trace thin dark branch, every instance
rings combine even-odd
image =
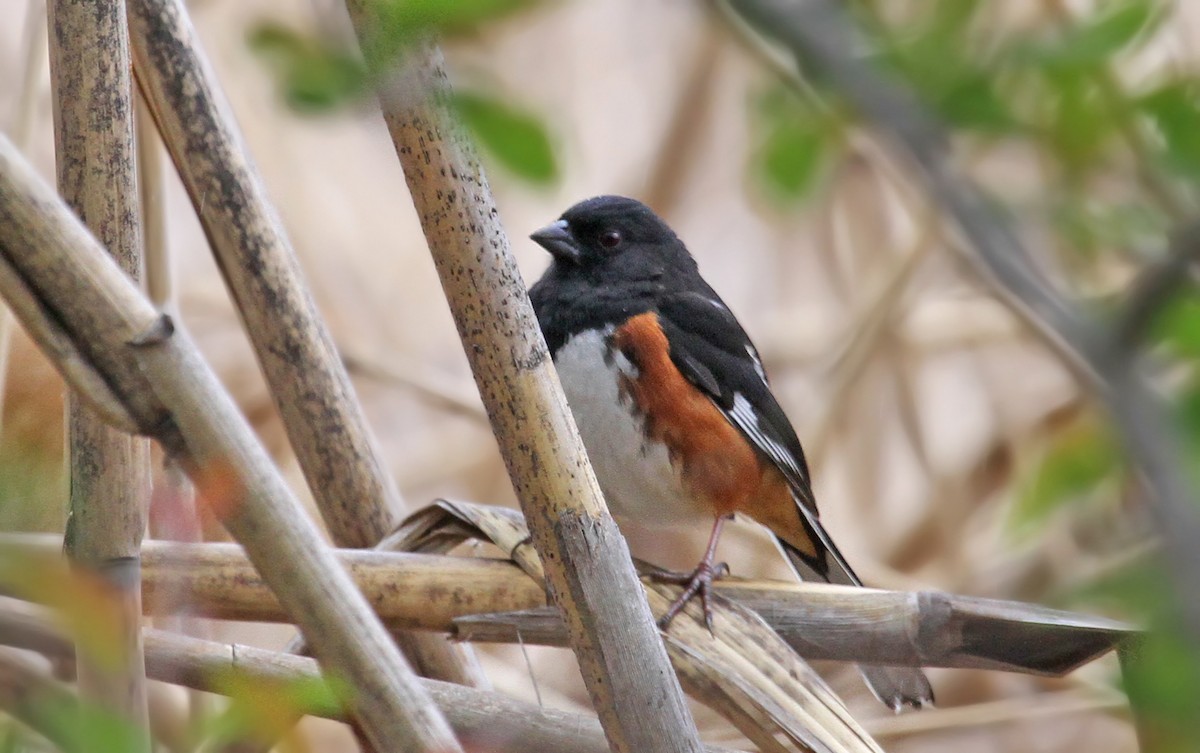
[[[1192,221],[1175,232],[1166,255],[1160,262],[1145,269],[1134,282],[1126,307],[1116,323],[1116,337],[1121,346],[1132,349],[1140,342],[1155,316],[1169,300],[1190,278],[1193,267],[1200,261],[1200,221]]]
[[[1153,514],[1165,541],[1165,553],[1180,615],[1193,641],[1200,644],[1200,582],[1193,575],[1200,571],[1200,522],[1186,477],[1179,444],[1168,423],[1165,405],[1142,375],[1137,354],[1049,284],[1011,223],[953,163],[942,127],[921,105],[910,88],[878,72],[856,54],[860,47],[842,4],[831,0],[727,0],[730,6],[764,35],[787,48],[806,71],[832,87],[908,160],[933,201],[962,234],[971,253],[966,256],[979,274],[1083,377],[1109,409],[1129,459],[1146,486]]]

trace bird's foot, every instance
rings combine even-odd
[[[699,595],[703,608],[705,623],[710,633],[713,633],[712,583],[730,572],[727,564],[723,562],[715,565],[710,561],[704,560],[690,573],[660,572],[650,576],[653,581],[683,585],[685,589],[671,604],[657,623],[659,628],[665,631],[675,617],[689,601]]]

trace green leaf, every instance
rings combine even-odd
[[[372,0],[369,4],[379,22],[391,33],[406,36],[435,32],[445,34],[459,32],[512,13],[531,4],[531,0]]]
[[[559,170],[549,135],[537,116],[480,93],[459,89],[453,93],[452,103],[461,121],[487,153],[506,169],[531,183],[548,184],[558,179]]]
[[[306,37],[284,27],[273,24],[262,24],[252,31],[249,40],[250,48],[264,58],[275,70],[286,100],[296,109],[311,111],[327,110],[348,100],[362,95],[367,89],[368,75],[364,66],[352,56],[316,39]]]
[[[1200,696],[1200,654],[1177,620],[1178,609],[1171,583],[1172,579],[1160,560],[1152,557],[1109,574],[1072,594],[1072,601],[1094,610],[1097,604],[1116,609],[1125,617],[1142,626],[1145,631],[1135,650],[1136,660],[1122,663],[1121,685],[1146,727],[1155,731],[1156,748],[1172,753],[1194,750],[1194,734]],[[1182,745],[1167,744],[1174,739],[1185,741]]]
[[[763,145],[761,157],[763,175],[770,187],[787,199],[800,199],[806,197],[816,184],[827,153],[827,140],[821,129],[814,127],[812,123],[794,123],[789,126],[785,124],[773,130]]]
[[[790,203],[806,198],[817,184],[823,168],[829,159],[834,141],[830,126],[792,93],[781,88],[775,88],[762,95],[756,104],[758,143],[751,162],[754,173],[772,198],[785,203]]]
[[[1046,71],[1045,80],[1048,90],[1042,95],[1049,108],[1049,122],[1045,135],[1050,144],[1052,152],[1058,156],[1069,174],[1082,177],[1099,166],[1099,158],[1109,140],[1115,133],[1116,124],[1091,74],[1071,69],[1053,69]]]
[[[1076,69],[1092,69],[1105,63],[1117,53],[1129,47],[1137,40],[1147,38],[1153,23],[1161,19],[1159,4],[1150,0],[1130,0],[1126,2],[1117,3],[1080,22],[1061,36],[1057,41],[1028,48],[1033,60],[1050,67]]]
[[[1193,79],[1182,79],[1166,84],[1142,97],[1135,103],[1139,112],[1149,118],[1162,139],[1166,153],[1164,161],[1165,167],[1194,181],[1200,180],[1200,81]]]
[[[1017,124],[1007,105],[997,94],[992,77],[982,72],[976,72],[962,77],[947,88],[935,102],[936,109],[951,125],[1000,133],[1013,131]]]
[[[1059,433],[1035,470],[1024,483],[1010,517],[1011,526],[1019,533],[1035,529],[1057,511],[1093,493],[1107,480],[1113,477],[1121,467],[1118,450],[1106,429],[1095,420],[1080,420]]]
[[[144,741],[141,730],[130,721],[104,708],[85,702],[64,704],[45,699],[31,699],[29,703],[36,704],[39,716],[56,730],[54,738],[66,753],[124,753],[141,749]]]
[[[1200,359],[1200,291],[1189,289],[1185,294],[1175,296],[1165,304],[1156,318],[1150,334],[1153,341],[1164,343],[1173,354],[1179,357],[1193,360]]]
[[[1170,221],[1156,205],[1145,203],[1110,203],[1075,193],[1065,192],[1048,204],[1048,215],[1056,231],[1062,234],[1071,250],[1089,257],[1102,250],[1108,252],[1157,245],[1169,230]]]
[[[221,673],[214,679],[221,693],[230,697],[232,703],[220,713],[200,720],[192,732],[194,739],[208,739],[229,743],[240,740],[274,743],[292,733],[298,714],[331,714],[341,712],[348,708],[353,698],[353,688],[341,681],[322,677],[279,680],[250,677],[234,670]]]

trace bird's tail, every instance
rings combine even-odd
[[[881,665],[859,665],[859,669],[869,689],[882,702],[898,714],[905,707],[920,708],[933,705],[934,700],[932,688],[925,674],[919,668]],[[777,536],[775,540],[795,574],[803,580],[816,580],[840,585],[863,586],[861,582],[828,537],[818,535],[819,539],[826,545],[824,555],[819,562],[815,562],[799,550]]]

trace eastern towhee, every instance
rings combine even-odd
[[[798,577],[862,586],[820,522],[803,451],[796,434],[771,391],[757,350],[731,311],[700,275],[696,263],[675,233],[645,205],[633,199],[603,195],[574,205],[556,221],[530,236],[554,257],[550,267],[529,293],[583,441],[608,505],[616,515],[650,525],[686,524],[699,519],[715,520],[705,555],[694,572],[678,578],[687,588],[659,623],[664,629],[688,600],[699,594],[711,628],[710,583],[728,569],[713,562],[723,522],[740,512],[768,528]],[[924,674],[915,668],[868,666],[861,668],[870,689],[890,708],[931,704],[933,692]]]

